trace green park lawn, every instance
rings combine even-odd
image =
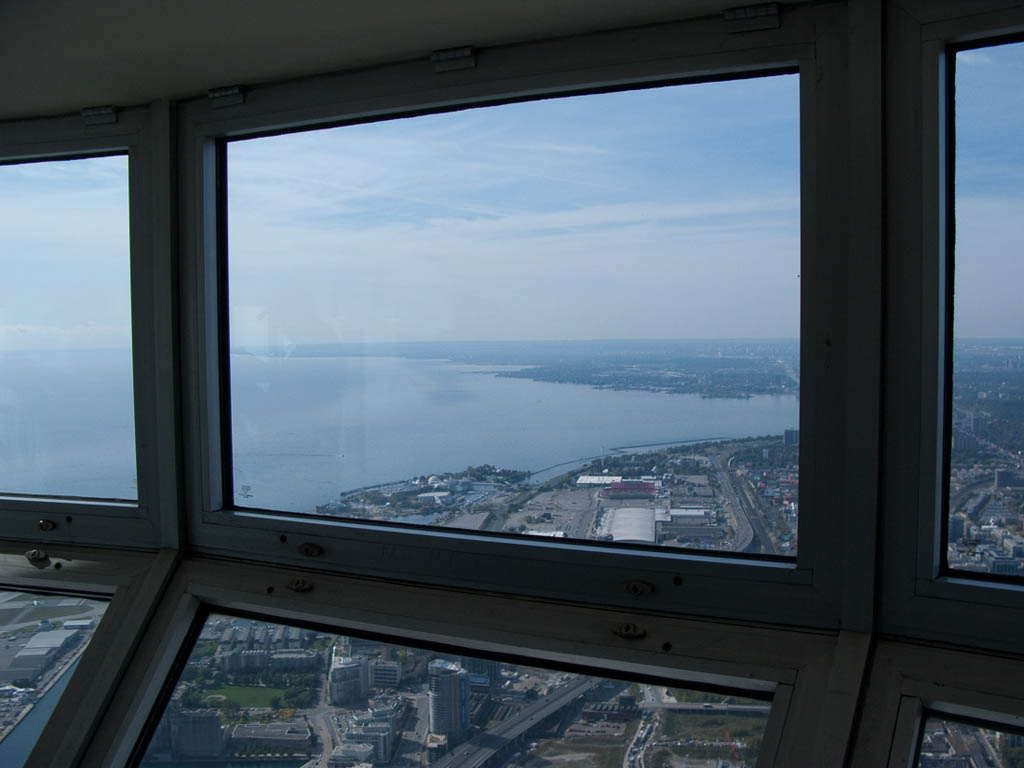
[[[208,689],[203,692],[203,697],[218,695],[223,697],[243,708],[262,707],[270,707],[272,697],[283,697],[285,690],[280,688],[253,686],[233,686],[229,685],[213,689]]]

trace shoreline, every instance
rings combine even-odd
[[[57,683],[68,673],[84,652],[88,644],[88,640],[73,651],[67,659],[54,667],[53,674],[36,690],[38,694],[34,700],[20,711],[11,724],[0,728],[0,744],[6,739],[35,708]]]

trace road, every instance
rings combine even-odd
[[[751,496],[751,489],[748,482],[731,471],[727,471],[726,475],[729,487],[733,490],[734,496],[739,499],[738,507],[746,518],[747,522],[752,528],[758,540],[760,551],[766,554],[775,555],[779,553],[769,534],[759,510],[759,503]],[[723,454],[719,454],[716,458],[719,464]]]
[[[496,726],[475,736],[469,741],[457,747],[442,758],[433,764],[433,768],[480,768],[495,754],[531,728],[569,704],[596,686],[600,680],[589,678],[581,678],[553,691],[533,704],[526,707],[516,715],[501,722]]]
[[[332,719],[336,712],[335,708],[330,705],[328,677],[325,673],[321,682],[319,699],[316,707],[308,711],[308,717],[312,728],[316,733],[323,748],[321,754],[304,765],[303,768],[327,768],[328,761],[334,748],[341,743]]]
[[[753,542],[754,532],[746,511],[737,495],[730,477],[731,473],[721,464],[726,454],[719,453],[711,456],[711,464],[718,477],[718,483],[725,505],[732,513],[732,517],[735,523],[736,535],[732,543],[732,551],[741,552],[747,551]]]

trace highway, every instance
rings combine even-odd
[[[480,768],[492,757],[511,742],[525,733],[534,726],[577,699],[596,686],[600,680],[589,678],[582,678],[544,696],[532,705],[528,706],[515,716],[501,722],[497,726],[474,737],[433,764],[433,768]]]
[[[736,525],[736,535],[732,543],[732,551],[739,552],[746,552],[753,542],[754,534],[748,515],[736,492],[728,471],[722,464],[725,454],[718,453],[711,456],[711,464],[717,475],[719,488],[725,502],[725,506],[732,511],[732,516]]]

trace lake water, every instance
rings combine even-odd
[[[489,463],[502,468],[536,471],[629,445],[780,433],[798,425],[798,400],[791,396],[757,396],[747,399],[706,399],[698,396],[603,389],[496,376],[498,368],[401,357],[263,357],[234,354],[232,360],[233,471],[240,505],[309,513],[346,490]],[[134,424],[128,352],[105,351],[2,356],[0,371],[0,491],[135,499]],[[547,473],[566,471],[570,464]]]
[[[707,438],[775,434],[798,425],[798,400],[791,396],[757,396],[747,399],[706,399],[699,396],[605,389],[495,376],[497,368],[399,357],[274,357],[232,356],[232,394],[235,488],[248,485],[251,497],[237,500],[246,506],[308,512],[344,490],[488,464],[503,468],[534,471],[625,446]]]
[[[4,768],[22,768],[57,704],[71,677],[71,671],[77,667],[77,660],[40,700],[29,713],[0,744],[0,765]]]

